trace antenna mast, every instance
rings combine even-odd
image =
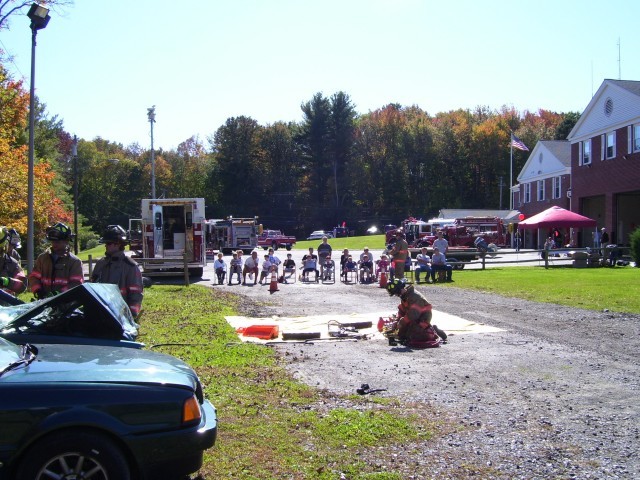
[[[619,72],[619,78],[617,79],[621,80],[621,49],[620,36],[618,39],[618,54]]]

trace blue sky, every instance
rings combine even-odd
[[[246,115],[264,125],[278,121],[301,121],[300,105],[320,91],[327,97],[340,90],[348,94],[360,114],[391,104],[417,105],[431,114],[462,108],[513,106],[519,110],[582,111],[605,78],[622,78],[640,81],[640,28],[640,2],[629,0],[446,1],[410,0],[215,0],[206,2],[157,0],[75,0],[75,5],[62,12],[52,11],[49,26],[39,32],[36,59],[36,93],[51,114],[58,114],[69,132],[87,140],[97,136],[126,145],[135,142],[148,149],[150,141],[147,108],[155,104],[154,146],[170,149],[195,134],[205,141],[230,117]],[[9,30],[0,31],[0,47],[15,57],[7,66],[15,77],[24,79],[28,89],[30,70],[30,30],[27,16],[12,16]]]

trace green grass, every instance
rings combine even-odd
[[[412,409],[400,409],[397,401],[351,396],[340,399],[340,406],[333,408],[331,399],[321,392],[294,381],[284,369],[274,351],[262,345],[238,343],[237,335],[223,318],[234,313],[239,298],[200,286],[156,286],[145,291],[140,340],[156,350],[181,357],[196,369],[205,387],[206,396],[217,406],[220,421],[218,444],[206,454],[201,474],[203,478],[242,478],[253,479],[294,478],[337,479],[342,471],[350,478],[401,479],[389,471],[382,476],[373,464],[353,461],[369,448],[379,445],[398,445],[431,438],[440,426],[430,421],[427,406],[417,406]]]
[[[485,270],[470,270],[454,271],[455,287],[459,287],[542,302],[596,310],[606,310],[631,313],[640,313],[640,269],[631,267],[601,268],[592,268],[578,269],[570,267],[557,267],[546,269],[542,267],[505,267],[503,268],[489,268]]]
[[[345,248],[347,248],[354,251],[361,250],[366,246],[373,250],[378,249],[385,249],[385,235],[371,235],[367,236],[349,237],[332,238],[327,241],[332,247],[333,252],[337,254]],[[315,240],[309,241],[306,240],[302,241],[297,241],[295,245],[295,249],[309,250],[307,249],[312,246],[315,250],[321,244],[321,240]]]

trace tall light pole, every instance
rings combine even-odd
[[[153,125],[155,122],[155,105],[148,109],[148,118],[150,123],[151,139],[151,198],[156,199],[155,178],[155,158],[153,142]]]
[[[78,180],[77,157],[77,150],[78,140],[75,134],[73,138],[72,149],[73,173],[73,185],[74,217],[74,254],[77,255],[78,253]]]
[[[31,22],[30,27],[32,32],[31,51],[31,68],[30,91],[29,122],[28,172],[28,202],[27,251],[27,271],[32,272],[34,261],[34,135],[35,113],[35,63],[36,41],[37,31],[46,27],[50,19],[49,9],[39,5],[33,2],[27,14]]]

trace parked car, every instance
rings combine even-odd
[[[325,236],[329,238],[333,238],[333,233],[330,231],[320,230],[316,230],[311,233],[307,239],[308,240],[319,240],[323,238]]]
[[[31,343],[104,345],[134,348],[141,348],[145,345],[137,341],[138,326],[133,317],[117,286],[110,284],[86,283],[52,297],[28,303],[24,303],[0,308],[0,336],[17,344]]]
[[[136,479],[179,478],[198,470],[202,465],[203,451],[214,445],[217,431],[216,409],[203,396],[203,389],[195,372],[179,359],[160,353],[136,349],[90,345],[17,345],[0,337],[0,473],[0,479],[17,479],[42,480],[54,478]]]

